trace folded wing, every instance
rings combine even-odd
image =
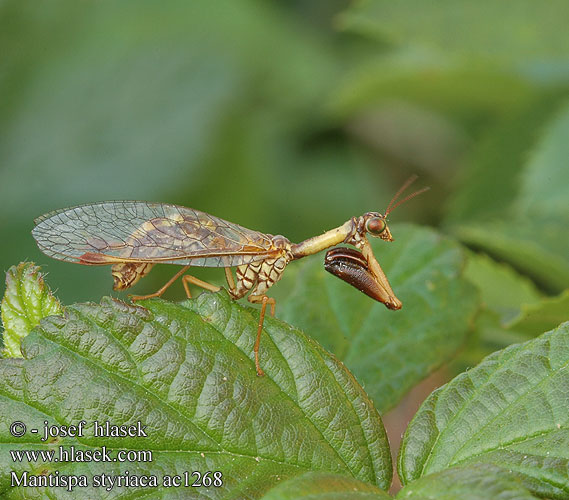
[[[276,254],[270,235],[251,230],[200,211],[175,205],[132,201],[111,201],[72,207],[49,213],[35,220],[36,226],[32,232],[41,251],[47,255],[56,259],[84,264],[99,265],[121,262],[141,262],[164,263],[209,267],[228,267],[242,265]]]

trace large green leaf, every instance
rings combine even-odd
[[[421,407],[406,431],[399,455],[399,475],[405,484],[424,476],[442,471],[448,468],[469,463],[492,463],[513,472],[535,493],[544,497],[569,498],[569,352],[569,322],[533,340],[511,346],[490,356],[475,368],[462,374],[432,394]]]
[[[398,493],[397,499],[404,500],[532,500],[538,499],[513,476],[504,469],[488,464],[475,464],[470,466],[447,469],[440,472],[426,476],[412,482]]]
[[[532,282],[526,277],[519,274],[505,263],[496,262],[485,254],[476,254],[471,251],[468,255],[467,265],[465,271],[465,277],[478,286],[484,305],[489,309],[497,312],[504,322],[510,320],[519,313],[521,304],[528,304],[538,302],[542,296]],[[540,329],[540,333],[548,329]]]
[[[516,0],[508,2],[495,2],[491,0],[480,0],[476,2],[445,0],[426,2],[419,0],[410,0],[395,2],[387,0],[368,0],[356,3],[340,19],[340,26],[389,42],[431,46],[454,53],[467,53],[485,57],[496,57],[506,60],[526,61],[526,59],[564,57],[569,53],[569,40],[566,34],[566,20],[569,16],[569,5],[562,0],[555,0],[545,3],[535,0]]]
[[[298,477],[293,478],[277,486],[268,492],[261,500],[383,500],[387,500],[392,498],[391,496],[371,484],[364,483],[355,479],[337,474],[308,472]]]
[[[22,488],[9,489],[11,470],[33,474],[86,474],[90,482],[94,474],[152,474],[158,477],[195,471],[222,471],[224,487],[185,491],[206,498],[257,498],[280,481],[310,470],[342,473],[386,489],[392,473],[387,439],[379,415],[368,397],[345,367],[300,331],[276,319],[267,317],[261,345],[261,363],[267,376],[257,377],[252,354],[258,319],[258,311],[238,305],[223,291],[216,294],[205,293],[181,306],[157,299],[144,302],[146,309],[106,298],[99,304],[77,304],[67,307],[65,317],[50,316],[23,341],[24,359],[0,360],[0,489],[7,498],[27,498],[33,490]],[[152,450],[152,462],[83,464],[77,463],[13,463],[7,450],[42,449],[73,446],[94,451],[104,445],[113,453],[120,449]],[[20,439],[8,434],[9,424],[16,420],[24,422],[29,429],[42,429],[44,420],[60,425],[75,425],[84,420],[89,424],[83,438],[62,438],[47,446],[31,433]],[[94,438],[90,425],[94,420],[119,425],[141,422],[148,437]],[[133,498],[142,493],[137,490],[114,489],[110,493],[91,488],[81,495],[91,498]],[[37,493],[42,498],[63,498],[64,490],[51,488]],[[185,496],[184,490],[158,490],[152,498],[172,498],[172,494]]]
[[[17,266],[12,266],[6,274],[6,291],[2,300],[1,309],[1,316],[4,329],[2,336],[5,349],[4,354],[9,357],[21,357],[20,342],[44,317],[56,314],[61,314],[62,308],[59,302],[53,295],[40,274],[39,268],[32,263],[21,263]]]
[[[479,299],[473,286],[461,277],[464,262],[460,248],[457,244],[433,231],[408,225],[393,225],[392,232],[396,241],[390,245],[378,240],[372,242],[375,254],[387,275],[395,292],[404,304],[401,311],[391,311],[324,271],[320,258],[313,257],[296,266],[296,285],[291,295],[277,305],[277,315],[304,329],[341,359],[365,386],[378,408],[384,411],[398,402],[402,395],[452,355],[463,343]]]

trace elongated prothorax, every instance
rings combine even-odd
[[[291,249],[293,256],[293,260],[317,253],[328,248],[335,246],[345,241],[346,238],[354,232],[354,224],[353,219],[350,219],[341,226],[328,231],[320,235],[305,240],[300,243],[292,245]]]

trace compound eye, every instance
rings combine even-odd
[[[374,217],[369,219],[366,223],[366,230],[373,235],[378,236],[386,229],[387,225],[384,219],[378,217]]]

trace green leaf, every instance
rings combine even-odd
[[[400,491],[396,498],[402,500],[534,500],[538,498],[533,495],[521,484],[517,478],[503,469],[489,464],[475,464],[470,466],[447,469],[440,472],[423,477],[411,483]]]
[[[157,299],[143,302],[147,309],[106,298],[99,304],[76,304],[66,308],[66,317],[49,316],[23,341],[24,359],[0,359],[0,492],[9,491],[10,471],[37,473],[87,474],[90,481],[93,474],[155,474],[161,481],[162,475],[198,471],[222,471],[225,485],[211,493],[216,498],[257,498],[280,481],[311,470],[341,473],[386,489],[392,474],[388,443],[379,414],[352,375],[336,359],[296,329],[274,318],[266,318],[261,345],[261,363],[267,376],[257,377],[252,354],[258,322],[258,310],[241,307],[223,291],[215,294],[205,293],[181,306]],[[129,425],[141,421],[149,437],[95,438],[89,426],[83,438],[60,438],[56,444],[92,450],[97,448],[151,450],[152,462],[120,463],[98,463],[92,469],[77,463],[13,463],[7,450],[49,448],[29,432],[24,441],[7,433],[10,422],[20,420],[30,429],[42,429],[44,419],[53,424],[76,425],[83,419],[91,426],[93,421]],[[42,497],[61,498],[61,491],[53,487],[42,493]],[[30,489],[13,489],[9,492],[15,499],[30,494]],[[155,498],[169,498],[167,490]]]
[[[395,242],[391,244],[376,240],[372,242],[375,254],[403,305],[401,311],[391,311],[324,271],[320,258],[312,257],[296,266],[296,275],[288,276],[297,282],[292,294],[277,305],[277,315],[302,328],[340,358],[364,385],[379,409],[384,411],[396,404],[406,392],[455,353],[464,341],[478,303],[478,296],[473,286],[461,277],[464,260],[459,246],[451,240],[443,237],[434,231],[407,225],[392,225]]]
[[[545,3],[534,0],[518,0],[504,3],[485,0],[474,2],[447,0],[432,2],[413,0],[394,2],[386,0],[370,0],[355,3],[339,20],[340,27],[391,43],[424,45],[453,53],[466,53],[482,57],[523,61],[538,58],[564,58],[569,51],[569,40],[566,35],[566,20],[569,16],[569,4],[561,0],[555,0]]]
[[[569,255],[567,251],[569,242],[566,229],[569,225],[569,218],[559,217],[541,220],[518,216],[512,219],[491,221],[481,223],[463,224],[454,228],[454,232],[461,241],[474,247],[483,249],[492,255],[507,262],[522,271],[547,290],[558,292],[564,290],[569,282]]]
[[[54,297],[39,271],[39,268],[30,262],[11,267],[6,274],[6,290],[1,306],[1,316],[4,329],[3,336],[4,348],[3,355],[9,357],[21,357],[20,346],[21,341],[46,316],[61,314],[63,310],[58,300]]]
[[[464,275],[479,288],[483,302],[488,308],[499,313],[504,322],[511,319],[519,313],[521,304],[526,304],[538,302],[542,296],[532,282],[526,277],[519,274],[507,264],[497,262],[484,254],[476,254],[470,251]],[[546,329],[540,329],[540,333],[546,330]],[[551,326],[557,326],[560,322]]]
[[[478,366],[460,375],[433,393],[423,404],[409,425],[402,442],[398,465],[400,477],[405,484],[424,476],[442,471],[448,468],[469,463],[492,463],[515,473],[531,491],[540,496],[558,498],[568,498],[569,492],[569,364],[569,322],[530,341],[509,347],[488,357]]]
[[[262,500],[371,500],[387,500],[392,498],[391,496],[374,486],[349,477],[334,474],[317,472],[309,472],[289,480],[275,487],[262,497]]]
[[[520,313],[507,326],[511,329],[526,335],[535,336],[538,332],[551,329],[563,322],[569,320],[569,289],[555,297],[547,297],[536,303],[522,305]]]
[[[484,306],[475,319],[474,333],[469,339],[469,343],[462,351],[459,358],[453,362],[454,373],[459,373],[477,364],[486,356],[511,344],[525,341],[555,327],[569,319],[569,301],[567,295],[551,298],[543,298],[531,281],[513,270],[509,265],[495,261],[484,254],[477,254],[470,252],[468,259],[465,276],[479,288]]]
[[[450,362],[446,372],[453,376],[471,368],[481,362],[481,360],[490,354],[511,344],[521,342],[527,340],[527,336],[520,336],[518,333],[507,330],[499,314],[483,305],[476,316],[474,321],[472,334],[468,337],[467,341],[457,357]]]

